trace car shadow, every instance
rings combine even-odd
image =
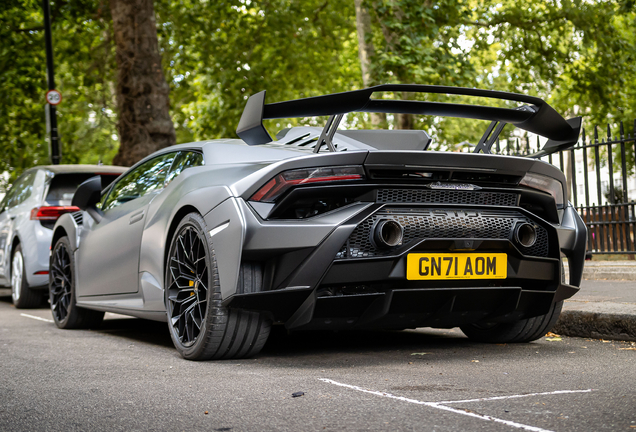
[[[471,346],[475,344],[470,341],[459,331],[445,331],[426,329],[396,331],[384,330],[336,331],[327,331],[287,332],[283,326],[274,326],[267,343],[259,357],[285,357],[336,353],[353,355],[395,351],[415,351],[427,348],[435,348],[452,347],[457,348]]]
[[[268,340],[263,349],[253,360],[277,368],[287,368],[291,361],[295,367],[306,368],[328,368],[373,365],[403,364],[405,359],[416,364],[420,362],[434,362],[451,359],[459,361],[472,361],[487,352],[491,356],[508,356],[534,352],[537,344],[483,344],[470,341],[457,329],[446,330],[425,328],[414,330],[392,331],[382,330],[338,331],[319,331],[289,332],[281,325],[273,326]],[[98,328],[89,329],[93,332],[158,347],[174,350],[167,323],[129,317],[108,316]],[[11,297],[1,297],[0,302],[11,304]],[[557,345],[549,345],[550,351],[557,349]],[[541,350],[545,353],[546,347],[544,343]]]
[[[288,368],[292,363],[295,368],[325,369],[373,366],[407,365],[452,363],[462,365],[498,359],[505,360],[516,360],[536,355],[540,351],[542,355],[563,354],[570,348],[563,344],[546,344],[539,341],[529,343],[507,344],[490,344],[471,341],[458,329],[442,329],[422,328],[415,330],[389,331],[315,331],[287,333],[282,325],[273,328],[269,340],[257,358],[259,362],[275,368]]]
[[[97,333],[106,334],[138,342],[154,345],[173,348],[173,344],[169,334],[167,323],[135,318],[111,318],[103,321],[99,328],[91,329]]]
[[[276,359],[305,357],[331,359],[341,356],[356,356],[365,357],[371,355],[376,358],[376,354],[400,351],[419,351],[436,348],[463,348],[475,345],[457,331],[444,332],[435,330],[403,331],[323,331],[287,332],[283,325],[273,326],[265,347],[256,357],[261,360],[277,362]],[[103,321],[100,327],[90,330],[96,332],[132,341],[172,348],[173,344],[166,323],[134,318],[111,318]]]

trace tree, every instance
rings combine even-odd
[[[85,163],[110,162],[117,148],[113,91],[114,52],[111,41],[110,16],[107,8],[103,8],[97,0],[58,1],[52,5],[52,23],[57,85],[64,98],[58,109],[58,119],[62,149],[63,163]],[[8,177],[0,176],[0,189],[5,188],[25,169],[35,165],[48,163],[48,148],[45,139],[44,104],[47,90],[42,5],[39,0],[6,0],[0,10],[0,94],[4,102],[0,108],[0,173],[8,173]]]
[[[357,50],[353,3],[324,0],[308,0],[300,2],[285,0],[263,0],[215,2],[208,3],[192,0],[157,0],[155,5],[160,29],[159,36],[172,88],[173,115],[179,142],[236,136],[235,130],[248,96],[267,89],[267,102],[319,95],[325,93],[343,91],[362,86]],[[297,124],[322,124],[320,119],[298,120],[268,120],[266,124],[272,131]]]
[[[635,70],[636,43],[634,6],[632,1],[608,0],[587,1],[581,0],[548,0],[540,2],[521,2],[517,0],[469,1],[368,0],[364,3],[371,13],[374,53],[370,58],[372,74],[384,82],[456,85],[513,91],[541,96],[566,115],[586,115],[596,122],[609,116],[620,120],[634,115],[632,96],[636,88]],[[416,119],[415,123],[397,117],[396,127],[429,128],[442,142],[476,141],[482,128],[475,128],[473,121],[444,119],[434,124],[428,119]],[[445,96],[432,96],[429,100],[442,100]],[[484,100],[488,104],[501,104],[497,101]]]
[[[566,115],[585,115],[587,123],[626,120],[630,126],[636,113],[636,17],[632,0],[548,0],[541,2],[510,0],[356,0],[342,3],[325,0],[230,0],[216,3],[196,0],[155,0],[154,5],[149,0],[128,2],[97,0],[55,0],[52,4],[53,30],[57,81],[65,99],[58,109],[64,163],[111,163],[123,139],[133,137],[143,144],[129,163],[172,141],[167,113],[173,118],[176,143],[233,136],[247,96],[266,89],[268,102],[349,90],[387,82],[453,85],[513,91],[541,96]],[[40,0],[6,0],[0,10],[0,94],[4,102],[0,107],[0,172],[8,171],[12,181],[24,168],[47,162],[43,107],[46,88],[41,8]],[[345,122],[350,127],[409,127],[427,129],[438,145],[449,148],[466,141],[476,143],[484,129],[475,120],[388,115],[386,123],[365,114],[351,114]],[[322,126],[323,119],[268,120],[266,124],[272,131],[299,124]],[[157,41],[141,38],[137,47],[130,45],[130,27],[135,22],[144,28],[136,36],[157,34]],[[427,94],[428,100],[464,103],[464,98]],[[487,99],[470,100],[479,104],[509,106],[505,102]],[[419,98],[423,95],[382,95],[386,98],[397,97]],[[150,61],[148,69],[135,62],[143,58]],[[626,157],[633,167],[633,148]],[[139,17],[129,17],[134,8],[139,11]],[[122,143],[122,153],[134,148]],[[509,137],[512,132],[506,129],[502,136]],[[149,72],[151,78],[136,78]]]
[[[162,71],[161,57],[158,49],[157,30],[152,0],[110,0],[111,11],[116,47],[116,56],[118,68],[117,79],[117,98],[118,128],[120,140],[119,150],[114,160],[115,165],[132,165],[150,153],[167,146],[175,144],[175,131],[169,111],[169,87]]]
[[[362,76],[363,86],[369,87],[380,83],[372,70],[372,65],[371,60],[375,54],[375,50],[372,38],[371,16],[367,8],[364,4],[363,0],[355,0],[356,25],[358,44],[358,54]],[[371,113],[371,122],[374,127],[379,128],[386,128],[386,115],[383,113]]]

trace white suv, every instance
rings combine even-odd
[[[128,168],[121,167],[90,165],[52,165],[32,168],[23,173],[12,186],[0,204],[0,286],[11,286],[13,304],[19,308],[37,307],[48,298],[49,251],[55,222],[62,214],[80,210],[70,205],[75,191],[82,182],[96,175],[101,175],[104,188]]]

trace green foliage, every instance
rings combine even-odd
[[[369,37],[376,49],[371,68],[374,82],[436,84],[486,88],[527,93],[545,98],[559,111],[569,116],[585,115],[587,125],[610,121],[614,130],[622,119],[629,133],[636,113],[636,14],[633,0],[486,0],[366,0],[373,27]],[[337,2],[326,0],[155,0],[157,27],[164,68],[171,90],[171,110],[179,142],[235,136],[235,129],[248,96],[266,89],[269,102],[362,88],[353,1]],[[108,1],[102,0],[56,0],[51,3],[57,86],[65,97],[57,109],[64,163],[110,163],[117,149],[116,115],[114,95],[116,68]],[[26,167],[49,162],[44,126],[44,97],[47,87],[40,0],[5,0],[0,11],[0,95],[4,102],[0,107],[0,172],[9,172],[11,181]],[[486,125],[467,119],[433,119],[422,116],[416,119],[415,127],[429,130],[440,147],[454,149],[460,143],[476,143]],[[322,124],[323,119],[269,120],[266,125],[273,132],[295,124]],[[348,125],[369,127],[368,115],[349,115]],[[466,97],[428,96],[431,101],[467,102]],[[505,106],[505,101],[478,99],[478,104]],[[633,167],[634,151],[629,147],[626,160]],[[385,98],[419,96],[386,94]],[[503,136],[514,138],[508,127]]]
[[[380,81],[451,85],[486,88],[536,95],[548,100],[557,110],[567,116],[585,115],[587,124],[603,123],[608,119],[629,121],[635,117],[636,75],[636,17],[632,1],[600,0],[563,0],[529,1],[507,0],[488,1],[468,0],[421,1],[411,0],[367,0],[366,5],[374,16],[373,42],[376,48],[373,71]],[[480,122],[462,119],[419,119],[415,126],[430,130],[438,139],[438,143],[453,144],[466,141],[476,143],[485,127]],[[479,103],[492,106],[503,106],[503,102],[483,99]],[[444,97],[427,97],[432,100],[450,100]],[[455,98],[453,102],[465,102],[465,98]],[[631,149],[628,157],[633,158]]]
[[[76,0],[51,3],[52,27],[55,58],[56,86],[64,97],[58,108],[58,125],[62,149],[63,163],[85,163],[110,162],[116,150],[116,137],[113,92],[114,51],[110,38],[110,20],[106,8],[96,0]],[[48,144],[45,138],[44,105],[47,88],[42,7],[41,1],[25,0],[9,0],[4,2],[0,12],[0,96],[4,102],[0,107],[0,152],[4,155],[0,161],[0,172],[9,172],[9,184],[25,169],[35,165],[49,163]],[[4,179],[0,179],[0,188],[5,188]]]
[[[347,90],[361,86],[360,68],[358,61],[353,4],[314,0],[295,2],[285,0],[263,1],[229,1],[220,3],[190,0],[160,0],[155,3],[159,25],[159,34],[165,67],[172,85],[171,101],[178,142],[225,137],[235,137],[235,129],[248,96],[267,89],[267,101],[271,102]],[[280,129],[282,124],[278,122],[270,122],[273,130]]]
[[[41,24],[41,18],[37,12],[33,12],[36,1],[8,1],[0,9],[0,41],[0,98],[4,101],[0,106],[0,168],[0,172],[9,171],[12,180],[24,169],[46,159],[47,151],[43,141],[44,127],[44,93],[40,93],[41,86],[41,78],[45,73],[45,61],[44,52],[33,48],[44,43],[35,31],[28,30]],[[0,188],[6,185],[0,184]]]

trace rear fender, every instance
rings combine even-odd
[[[224,299],[236,293],[243,245],[245,237],[246,227],[245,218],[238,203],[236,198],[232,197],[223,202],[204,216],[208,231],[207,235],[211,236],[216,259],[222,298]]]
[[[152,215],[146,222],[141,241],[139,269],[140,276],[147,272],[146,279],[151,275],[158,285],[163,288],[165,272],[165,263],[171,239],[168,238],[171,227],[175,227],[186,214],[195,211],[202,215],[206,214],[217,204],[226,200],[230,195],[229,189],[223,185],[196,189],[182,195],[182,189],[176,187],[171,193],[159,200],[152,200],[147,214]],[[178,185],[178,178],[173,182]]]
[[[80,228],[75,220],[69,212],[61,216],[57,221],[54,227],[51,245],[51,250],[53,249],[56,243],[61,237],[66,236],[68,237],[71,248],[73,252],[79,248],[80,240]]]

